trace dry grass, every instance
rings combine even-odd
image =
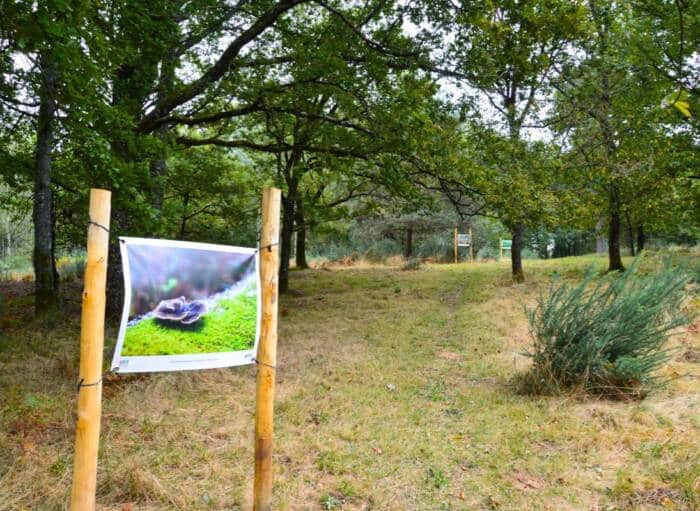
[[[512,285],[506,263],[435,265],[412,271],[373,265],[293,272],[292,293],[282,300],[276,420],[275,510],[464,510],[481,509],[522,510],[697,509],[700,480],[698,361],[684,354],[700,351],[700,335],[696,328],[676,338],[680,353],[664,371],[677,379],[642,402],[587,401],[575,398],[534,398],[517,395],[508,385],[513,373],[526,369],[528,361],[519,354],[530,344],[523,306],[532,302],[555,270],[576,279],[588,264],[604,265],[602,259],[590,257],[526,263],[528,283]],[[254,368],[116,378],[106,383],[98,494],[100,510],[162,510],[249,509],[251,504]],[[32,323],[29,296],[14,296],[8,301],[0,350],[0,510],[63,510],[69,490],[75,402],[79,289],[72,289],[65,320],[45,327]]]

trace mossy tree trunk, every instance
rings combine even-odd
[[[34,239],[33,261],[35,277],[35,315],[44,316],[55,311],[59,304],[58,291],[59,281],[55,263],[55,251],[53,197],[51,185],[52,167],[52,156],[57,108],[56,102],[57,72],[50,55],[45,54],[40,57],[40,102],[38,115],[36,136],[35,173],[33,205]]]
[[[297,197],[295,215],[296,242],[295,257],[295,264],[298,269],[308,269],[308,264],[306,256],[306,240],[307,228],[304,211],[303,197],[299,193]]]
[[[295,148],[287,155],[283,170],[283,174],[287,187],[286,193],[282,197],[282,224],[280,238],[280,255],[279,288],[279,293],[286,293],[289,288],[289,266],[291,255],[291,246],[294,229],[296,203],[298,194],[298,188],[300,175],[295,172],[302,155],[301,149]]]
[[[511,252],[511,257],[512,277],[514,282],[521,282],[525,281],[522,262],[522,251],[524,240],[524,232],[525,228],[524,225],[519,223],[514,226],[511,230],[512,239]]]
[[[637,248],[638,252],[640,252],[644,250],[646,241],[646,236],[644,226],[645,225],[641,224],[637,227]]]
[[[610,211],[608,238],[609,272],[616,271],[624,271],[624,267],[621,256],[621,222],[620,205],[617,190],[613,187],[610,193],[610,201],[609,205]]]
[[[413,254],[413,229],[411,225],[406,228],[405,249],[404,254],[406,258],[411,258]]]

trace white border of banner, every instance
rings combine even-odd
[[[259,267],[259,254],[257,249],[203,243],[155,239],[120,237],[119,240],[125,287],[125,302],[117,341],[110,370],[120,373],[153,372],[189,370],[230,367],[255,363],[260,335],[261,305],[261,285]],[[252,349],[232,352],[222,352],[180,355],[126,356],[121,356],[131,303],[131,283],[126,244],[187,248],[234,253],[255,254],[255,269],[257,277],[257,316],[255,341]]]

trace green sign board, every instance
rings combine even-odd
[[[501,240],[501,248],[504,249],[511,249],[512,247],[512,240]]]

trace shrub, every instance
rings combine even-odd
[[[411,258],[406,261],[401,268],[401,269],[405,271],[418,270],[422,268],[423,264],[421,260],[417,258]]]
[[[417,257],[426,259],[430,258],[436,261],[443,262],[453,262],[453,240],[452,233],[448,231],[439,231],[436,233],[428,236],[416,243],[416,247],[413,254]],[[461,248],[463,260],[465,257],[464,253],[468,254],[468,249]]]
[[[62,281],[80,281],[83,279],[84,275],[86,261],[85,256],[73,256],[69,257],[61,257],[57,262],[57,270]]]
[[[486,245],[479,250],[477,254],[477,260],[487,260],[498,259],[500,254],[498,247],[494,247],[490,245]]]
[[[685,297],[685,287],[689,280],[686,274],[669,266],[655,273],[643,276],[636,273],[637,262],[625,273],[599,278],[590,270],[581,283],[573,286],[555,282],[547,296],[541,296],[536,307],[528,312],[531,333],[534,339],[534,350],[529,354],[533,359],[533,368],[523,381],[527,390],[540,393],[555,392],[568,388],[579,388],[587,392],[604,394],[610,397],[643,397],[650,383],[655,381],[653,374],[668,358],[668,350],[663,346],[674,329],[689,322],[689,318],[683,315],[681,307]]]

